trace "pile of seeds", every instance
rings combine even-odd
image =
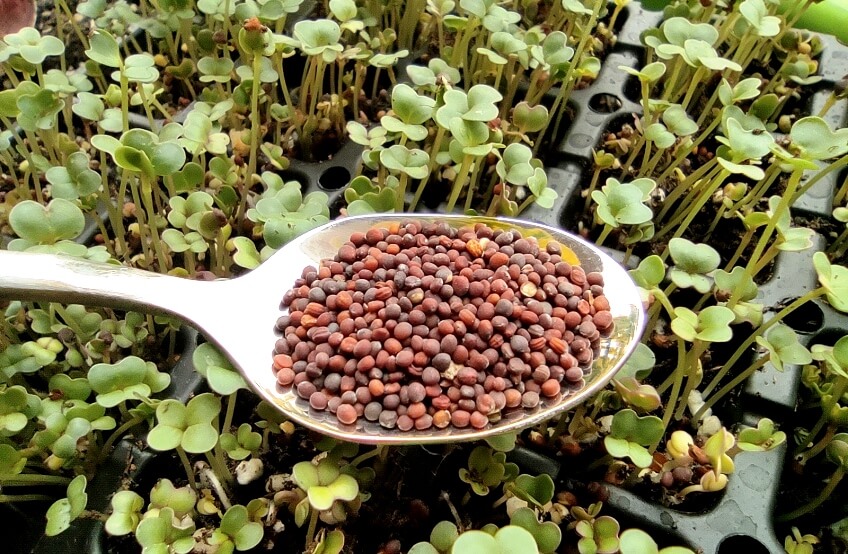
[[[560,244],[548,242],[542,250],[533,238],[523,238],[518,231],[493,229],[485,225],[456,229],[446,224],[411,221],[352,235],[332,260],[324,260],[318,269],[307,267],[281,302],[290,311],[276,322],[278,335],[273,363],[279,385],[291,387],[316,410],[330,410],[342,424],[355,424],[359,418],[402,430],[456,427],[484,428],[509,410],[535,409],[542,399],[554,399],[581,386],[601,337],[611,331],[613,322],[600,273],[589,273],[562,260]]]

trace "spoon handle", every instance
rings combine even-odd
[[[20,300],[60,302],[68,304],[75,303],[133,310],[163,312],[190,319],[196,307],[209,297],[203,283],[131,268],[103,263],[97,263],[72,257],[48,254],[0,251],[0,298]]]

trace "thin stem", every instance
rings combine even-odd
[[[356,467],[363,462],[373,457],[381,455],[383,449],[388,449],[388,447],[384,445],[379,445],[373,449],[354,458],[350,463],[351,466]]]
[[[679,197],[690,192],[691,188],[707,173],[714,170],[718,164],[717,158],[713,158],[696,170],[682,181],[676,185],[674,189],[667,195],[663,207],[659,213],[655,218],[655,222],[662,221]],[[662,182],[658,179],[657,183]]]
[[[16,495],[10,495],[0,494],[0,503],[13,503],[31,501],[43,501],[47,502],[55,500],[54,496],[36,494]]]
[[[826,449],[835,434],[838,427],[835,423],[830,423],[822,436],[812,447],[795,457],[797,462],[801,464],[805,464]]]
[[[144,417],[137,417],[127,421],[119,427],[108,437],[101,450],[101,461],[110,452],[113,445],[116,441],[124,435],[128,430],[144,421]]]
[[[10,486],[67,485],[71,480],[70,478],[56,475],[48,475],[23,473],[21,474],[12,474],[0,475],[0,486],[5,487]]]
[[[693,420],[697,421],[713,406],[720,400],[729,393],[746,380],[758,370],[764,366],[770,359],[770,354],[761,357],[713,395],[703,404],[693,416]]]
[[[191,486],[194,490],[198,490],[198,486],[189,460],[185,451],[181,446],[177,446],[176,450],[183,466]]]
[[[665,430],[668,429],[672,416],[674,413],[682,385],[685,372],[684,362],[686,358],[685,343],[680,337],[677,337],[677,345],[678,363],[673,374],[674,376],[672,388],[667,406],[663,415],[663,435],[665,435]],[[652,452],[657,447],[654,444],[649,450]]]
[[[831,476],[827,485],[818,496],[802,506],[790,512],[777,516],[777,521],[782,522],[793,520],[814,510],[827,500],[833,493],[846,473],[842,466],[839,466]]]
[[[403,212],[405,203],[406,188],[409,179],[409,175],[405,172],[401,172],[399,183],[396,195],[395,206],[395,210],[398,212]]]
[[[236,399],[238,390],[227,396],[227,409],[225,415],[224,422],[222,428],[222,432],[229,432],[231,427],[236,405]]]
[[[829,401],[822,404],[822,412],[818,420],[807,436],[809,438],[815,437],[829,420],[831,411],[839,402],[848,387],[848,379],[841,376],[837,376],[835,384],[833,385],[831,397]],[[797,455],[803,451],[803,445],[799,445],[795,453]]]
[[[305,547],[306,551],[309,551],[311,545],[314,541],[315,532],[317,524],[318,516],[318,510],[310,507],[310,519],[306,535],[306,540]]]
[[[465,154],[462,161],[456,177],[450,197],[447,206],[447,212],[452,212],[468,178],[471,164],[474,160],[473,155]]]
[[[789,314],[805,303],[813,300],[825,294],[826,290],[823,286],[809,292],[796,300],[784,308],[754,331],[737,349],[714,377],[710,383],[703,391],[703,394],[706,398],[715,388],[732,367],[755,341],[757,337],[765,334],[767,330],[782,320]]]
[[[848,165],[848,155],[845,155],[820,170],[801,187],[797,191],[793,196],[792,201],[793,203],[823,178],[834,171],[836,171]],[[834,199],[834,204],[837,205],[841,203],[845,195],[844,189],[839,191],[839,192]]]
[[[707,341],[696,340],[693,345],[692,349],[688,352],[686,365],[687,371],[687,378],[685,387],[678,407],[675,413],[675,419],[681,419],[687,406],[688,398],[697,385],[697,373],[700,366],[700,357],[709,345]]]

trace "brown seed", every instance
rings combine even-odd
[[[436,427],[442,429],[450,425],[451,421],[451,413],[447,410],[439,410],[433,414],[432,418],[433,418],[432,424]]]
[[[336,304],[340,309],[345,310],[349,308],[353,302],[352,295],[347,291],[340,291],[336,296]]]
[[[277,382],[282,386],[290,386],[293,382],[295,378],[295,372],[290,368],[283,368],[277,372]]]
[[[593,317],[593,321],[596,327],[601,330],[605,331],[612,325],[613,321],[611,313],[608,311],[597,311]]]
[[[474,257],[478,257],[482,256],[483,252],[483,248],[479,240],[475,239],[470,239],[472,240],[467,241],[465,245],[466,251]]]
[[[549,379],[541,384],[541,392],[543,396],[550,398],[554,397],[558,395],[560,391],[560,384],[557,380],[553,379]]]
[[[489,259],[488,266],[491,269],[496,269],[509,263],[509,256],[502,252],[497,252]]]
[[[412,335],[413,329],[411,324],[407,322],[401,322],[396,325],[393,333],[395,338],[400,341],[403,341],[407,339]]]
[[[478,411],[473,411],[470,416],[470,425],[476,429],[483,429],[488,425],[489,421],[487,416],[483,414]]]
[[[355,423],[358,418],[356,410],[352,404],[340,404],[336,411],[336,416],[341,423],[348,425]]]
[[[453,426],[459,428],[463,428],[468,426],[470,422],[471,415],[469,412],[462,410],[455,410],[451,415],[451,422]]]
[[[592,306],[595,308],[596,312],[606,311],[610,308],[608,299],[604,296],[596,296],[592,302]]]

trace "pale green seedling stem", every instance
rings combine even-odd
[[[102,202],[106,207],[111,226],[114,231],[114,239],[122,256],[126,256],[129,250],[125,240],[126,232],[123,223],[123,219],[120,213],[121,206],[115,206],[109,193],[109,185],[107,171],[101,172],[101,180],[102,184],[100,194]],[[117,198],[122,202],[125,197],[125,175],[122,171],[122,180],[120,190],[120,194]],[[106,152],[100,150],[100,167],[108,167]],[[106,240],[106,244],[113,255],[115,253],[115,249],[110,241]],[[103,235],[108,238],[108,233]]]
[[[54,496],[36,494],[12,495],[0,494],[0,503],[13,503],[31,501],[39,501],[43,502],[56,500]]]
[[[158,229],[156,225],[156,215],[158,211],[153,198],[153,184],[143,172],[140,175],[142,200],[144,204],[144,208],[147,213],[151,235],[151,240],[159,265],[159,271],[162,273],[167,273],[168,269],[167,257],[160,238]],[[139,227],[144,226],[141,222]]]
[[[404,208],[407,184],[410,176],[403,172],[402,171],[399,177],[399,181],[395,202],[395,210],[398,212],[402,212]]]
[[[509,54],[508,59],[508,64],[505,73],[508,76],[514,76],[508,80],[507,90],[504,99],[501,103],[501,108],[499,116],[502,120],[506,118],[508,111],[512,106],[513,104],[512,100],[517,90],[520,79],[515,76],[515,67],[519,58],[514,54]],[[543,136],[544,128],[539,137]]]
[[[829,419],[829,413],[839,402],[843,395],[848,389],[848,379],[836,374],[836,379],[832,389],[830,401],[826,403],[822,403],[822,409],[821,414],[818,420],[807,436],[810,441],[817,436],[821,430],[827,423]],[[804,449],[806,442],[799,444],[794,454],[799,456]]]
[[[315,531],[317,526],[318,516],[318,510],[310,506],[310,518],[307,530],[306,536],[305,551],[309,551],[309,547],[314,541]]]
[[[729,393],[734,390],[758,370],[764,366],[770,359],[770,354],[761,357],[714,394],[710,396],[708,400],[703,404],[693,416],[693,420],[698,421],[704,414],[708,410]]]
[[[703,189],[694,205],[688,209],[686,216],[679,226],[672,238],[680,237],[686,231],[693,220],[700,212],[703,207],[712,197],[715,192],[723,185],[725,180],[730,173],[725,169],[722,168],[718,175],[711,180],[711,184]],[[658,237],[666,232],[667,228],[654,235]],[[674,225],[674,220],[667,225]]]
[[[686,384],[677,409],[675,413],[675,419],[680,420],[687,406],[687,399],[696,386],[698,382],[697,374],[700,363],[699,362],[701,356],[709,346],[709,342],[696,339],[693,343],[691,350],[689,350],[684,368],[678,368],[678,371],[682,369],[686,374]]]
[[[666,197],[663,207],[655,219],[655,221],[662,221],[677,200],[682,196],[691,192],[693,188],[700,179],[709,172],[717,171],[716,167],[718,164],[715,157],[704,164],[676,185]],[[657,180],[658,183],[662,181]]]
[[[439,127],[435,138],[430,149],[429,154],[430,159],[429,168],[426,176],[421,180],[416,189],[416,192],[410,206],[410,211],[414,211],[431,176],[435,172],[437,165],[436,158],[441,148],[441,143],[443,142],[446,131],[443,127]]]
[[[829,95],[824,104],[818,113],[817,116],[823,119],[825,116],[836,103],[840,99],[837,95],[833,90]]]
[[[74,15],[69,8],[65,0],[57,0],[56,4],[64,14],[67,21],[72,27],[77,37],[80,41],[84,50],[90,49],[90,45],[87,37],[76,23]],[[60,24],[56,24],[57,32],[61,33],[62,25]],[[65,60],[63,55],[62,60],[63,65]]]
[[[468,189],[466,196],[465,207],[465,211],[469,211],[471,209],[471,205],[478,181],[478,176],[479,170],[481,166],[481,160],[479,159],[475,161],[473,166]],[[525,199],[525,205],[527,202]]]
[[[833,172],[848,166],[848,155],[846,155],[832,162],[828,165],[820,170],[803,185],[795,194],[792,200],[794,202],[822,179],[826,176]],[[834,205],[840,205],[848,192],[848,186],[842,186],[834,197]]]
[[[659,230],[655,233],[655,238],[659,238],[670,231],[673,227],[678,226],[673,237],[680,237],[686,230],[689,224],[699,213],[701,209],[711,198],[713,193],[723,185],[725,179],[729,173],[727,170],[719,166],[715,166],[713,170],[700,182],[694,183],[691,192],[697,194],[695,202],[691,204],[687,202],[679,207],[672,218]]]
[[[143,205],[139,195],[138,188],[134,186],[130,186],[130,192],[134,203],[136,207],[136,216],[138,224],[138,230],[143,256],[147,265],[151,264],[152,258],[150,251],[150,247],[148,243],[147,231],[148,225],[145,210],[139,208]],[[125,182],[127,177],[126,170],[122,173],[122,183],[121,188],[125,190]],[[125,257],[129,255],[129,251],[123,253]]]
[[[838,427],[835,423],[829,423],[821,438],[807,450],[795,455],[794,458],[797,463],[803,465],[826,449],[832,440],[837,431]],[[799,451],[810,441],[806,441],[799,445],[797,450]],[[807,437],[814,437],[812,434]]]
[[[692,77],[688,88],[681,104],[685,110],[688,108],[695,94],[701,87],[701,80],[711,71],[704,66],[699,66]]]
[[[846,473],[842,466],[838,466],[834,472],[830,477],[828,483],[818,496],[809,502],[791,512],[777,516],[777,521],[783,522],[793,520],[814,510],[832,495]]]
[[[752,228],[751,229],[747,229],[742,237],[736,250],[731,258],[724,268],[725,271],[730,272],[747,247],[757,229]]]
[[[349,465],[353,467],[358,467],[358,465],[365,461],[374,457],[382,455],[384,450],[388,451],[389,447],[386,445],[380,445],[365,453],[361,454],[352,460]]]
[[[0,486],[44,486],[67,485],[71,480],[70,478],[56,475],[48,475],[29,473],[22,473],[20,474],[10,474],[0,475]]]
[[[663,425],[663,437],[670,423],[678,401],[684,377],[686,373],[684,365],[687,358],[685,343],[680,337],[677,337],[677,344],[678,364],[672,375],[673,381],[672,388],[666,409],[664,410],[662,423]],[[654,453],[658,443],[649,448],[650,453]],[[657,389],[659,393],[661,389]]]
[[[277,72],[280,77],[280,81],[282,89],[283,97],[289,112],[289,117],[291,124],[297,129],[299,137],[302,133],[300,127],[299,119],[296,113],[294,104],[287,86],[285,75],[283,69],[283,61],[282,55],[278,54],[274,56]],[[356,107],[356,102],[358,95],[354,94],[354,104]]]
[[[231,474],[223,460],[223,454],[219,445],[216,444],[213,454],[213,452],[208,451],[204,453],[207,460],[214,472],[228,487],[232,484],[233,478]]]
[[[471,165],[474,159],[473,155],[464,154],[450,197],[448,201],[447,212],[452,212],[455,206],[460,194],[468,179],[470,171]]]
[[[576,49],[571,63],[561,85],[561,90],[558,99],[562,98],[561,102],[570,97],[577,80],[573,77],[574,68],[578,66],[583,55],[590,41],[594,35],[592,31],[595,27],[600,13],[601,8],[605,6],[604,0],[595,0],[592,13],[585,28],[585,32],[580,33],[581,38]],[[561,122],[566,110],[560,110],[552,134],[553,138],[557,135]],[[540,133],[540,143],[547,129],[547,125]],[[551,113],[556,113],[559,104],[552,108]]]
[[[768,190],[781,173],[780,168],[778,164],[773,164],[765,171],[765,178],[761,180],[739,201],[732,206],[732,209],[743,212],[749,208],[753,208],[755,203],[764,197]]]
[[[555,140],[560,123],[564,114],[567,110],[564,104],[566,97],[566,89],[564,85],[561,85],[560,90],[555,99],[550,109],[549,113],[559,113],[553,131],[551,134],[551,143]],[[534,157],[537,156],[540,147],[541,147],[551,122],[552,118],[549,116],[544,125],[537,135],[532,152]],[[559,109],[562,104],[564,109]]]
[[[191,464],[185,451],[181,446],[177,446],[176,450],[186,473],[191,486],[193,490],[198,490],[198,485],[194,473],[192,469]]]
[[[597,186],[602,170],[603,169],[596,164],[594,164],[594,168],[593,172],[587,192],[583,210],[584,213],[588,213],[591,205],[592,199],[591,194],[596,190]]]
[[[150,103],[143,89],[144,89],[143,85],[139,83],[137,90],[141,98],[143,108],[148,119],[148,122],[151,128],[152,129],[156,129],[157,125],[152,111],[150,108]]]
[[[247,199],[249,195],[250,183],[256,171],[258,144],[260,139],[259,134],[261,123],[258,104],[259,90],[261,85],[260,78],[262,56],[254,54],[252,66],[253,74],[251,97],[251,109],[250,120],[251,124],[250,135],[250,155],[247,168],[247,172],[244,176],[243,181],[243,189],[237,214],[237,219],[240,225],[242,223],[246,212],[247,204]]]
[[[105,457],[109,454],[115,442],[120,438],[129,430],[135,426],[144,422],[144,417],[136,417],[127,421],[117,428],[106,440],[101,450],[100,462],[104,461]]]
[[[701,132],[688,149],[680,149],[673,162],[669,164],[656,180],[657,183],[662,183],[673,173],[675,168],[679,166],[682,161],[689,155],[691,151],[699,146],[707,137],[711,136],[716,127],[721,123],[720,113],[717,117],[715,117],[708,127]],[[700,127],[701,122],[697,123]]]
[[[819,287],[800,297],[781,310],[770,319],[757,328],[737,349],[734,353],[716,374],[710,383],[702,392],[705,398],[714,390],[721,380],[754,342],[758,336],[763,336],[767,330],[784,319],[789,314],[807,302],[811,301],[825,294],[827,290],[823,287]]]
[[[756,277],[760,273],[769,265],[780,252],[780,250],[775,243],[772,243],[761,257],[753,269],[752,273],[752,277]]]
[[[675,89],[676,85],[684,66],[686,65],[684,60],[679,55],[673,59],[671,74],[664,84],[663,93],[661,99],[666,101],[670,101],[671,96]]]
[[[595,241],[597,246],[602,246],[605,240],[609,235],[614,228],[610,224],[605,224],[601,232],[601,233]]]
[[[129,83],[124,71],[124,63],[122,58],[118,55],[119,65],[121,96],[121,107],[122,129],[125,134],[129,129],[129,120],[128,116],[129,112]]]
[[[621,166],[621,171],[619,179],[625,179],[633,168],[633,164],[639,154],[642,150],[643,146],[647,145],[648,149],[651,148],[643,133],[640,133],[637,137],[635,142],[630,145],[630,152],[625,162]],[[653,122],[643,117],[643,127],[645,128]]]
[[[229,432],[232,425],[236,404],[237,391],[227,396],[227,408],[225,414],[224,422],[222,428],[222,432]]]
[[[785,191],[778,205],[760,237],[758,242],[745,268],[745,272],[747,276],[752,277],[757,273],[754,270],[763,254],[775,229],[777,222],[782,214],[788,210],[791,200],[803,174],[802,170],[794,170],[791,175]],[[728,304],[728,308],[732,309],[735,304],[732,299]]]

